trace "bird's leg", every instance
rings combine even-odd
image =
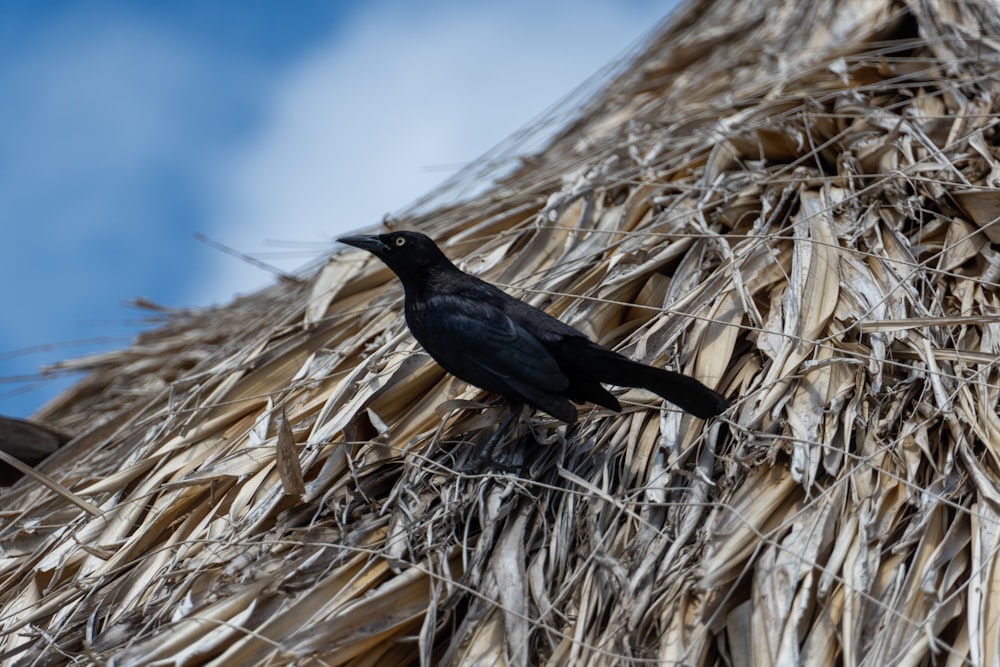
[[[493,451],[502,440],[511,425],[521,414],[523,405],[519,404],[510,404],[510,412],[491,437],[485,446],[476,456],[468,468],[470,470],[475,470],[481,468],[484,463],[503,470],[511,472],[520,470],[521,466],[516,466],[503,463],[497,460],[493,456]]]

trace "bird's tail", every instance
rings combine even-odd
[[[638,363],[614,352],[593,344],[582,351],[578,358],[588,370],[588,374],[603,383],[647,389],[659,395],[694,416],[705,419],[715,416],[726,410],[730,405],[728,400],[696,379],[683,374]]]
[[[695,378],[676,372],[643,365],[624,358],[622,365],[627,377],[633,378],[636,386],[652,391],[696,417],[706,419],[717,415],[726,410],[730,405],[727,399],[720,394],[706,386]],[[607,379],[609,383],[620,384],[614,380]]]

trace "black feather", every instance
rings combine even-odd
[[[347,237],[339,241],[374,253],[396,273],[404,286],[406,322],[415,338],[440,365],[454,375],[474,385],[499,394],[513,405],[527,404],[571,424],[578,417],[573,403],[591,402],[616,411],[621,409],[618,401],[601,384],[647,388],[697,417],[708,418],[723,412],[730,405],[724,397],[690,376],[641,364],[590,341],[581,332],[538,309],[455,267],[428,236],[414,232],[396,232],[382,235]]]

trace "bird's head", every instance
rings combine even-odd
[[[351,236],[338,239],[339,242],[369,251],[380,259],[402,279],[418,276],[432,268],[452,266],[450,262],[430,238],[421,233],[409,231],[400,231],[385,234],[373,235]]]

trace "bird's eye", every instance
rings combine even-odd
[[[403,237],[397,237],[394,242],[397,247],[401,247],[402,246],[406,243],[406,239]]]

